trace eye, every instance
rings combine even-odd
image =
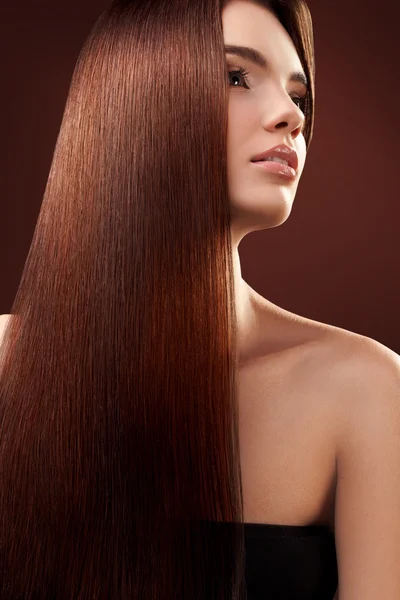
[[[233,75],[238,79],[242,78],[243,81],[246,88],[249,89],[249,80],[248,78],[249,72],[245,70],[241,67],[239,67],[235,70],[231,70],[227,72],[229,76]],[[300,109],[304,114],[306,113],[307,103],[307,95],[303,96],[294,96],[292,99],[294,102]],[[244,86],[239,84],[233,84],[233,87],[242,87]]]
[[[234,75],[238,78],[240,79],[240,76],[244,81],[247,89],[249,89],[248,85],[249,83],[248,77],[249,73],[249,72],[244,70],[244,69],[240,67],[236,70],[232,71],[228,71],[229,76],[233,74]],[[239,85],[238,85],[234,84],[234,87],[244,87]]]
[[[306,111],[307,101],[307,97],[305,96],[302,97],[296,96],[292,98],[292,99],[304,114]]]

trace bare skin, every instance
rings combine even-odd
[[[231,228],[238,335],[239,426],[245,522],[291,525],[327,524],[334,532],[339,574],[339,592],[341,600],[397,600],[400,596],[400,478],[400,356],[373,339],[290,313],[257,294],[242,278],[238,249],[241,239],[249,232],[279,226],[289,217],[306,157],[306,147],[303,134],[304,116],[295,99],[305,93],[304,84],[290,82],[289,73],[303,70],[290,36],[269,10],[248,0],[228,0],[222,13],[225,44],[252,47],[262,53],[268,61],[266,70],[242,58],[226,54],[230,86],[228,128],[228,173],[232,223]],[[289,183],[250,164],[252,156],[282,143],[296,150],[299,164],[296,179]],[[248,72],[246,81],[239,68]]]
[[[306,157],[306,148],[303,134],[304,116],[294,100],[306,92],[302,83],[289,81],[290,72],[303,70],[290,37],[270,11],[247,0],[229,0],[222,13],[225,44],[254,47],[263,53],[269,64],[267,72],[238,57],[229,57],[229,71],[236,71],[230,91],[228,129],[228,171],[232,221],[231,225],[238,335],[239,430],[245,522],[296,525],[327,524],[334,532],[338,560],[340,599],[345,600],[397,600],[400,596],[400,479],[400,357],[375,340],[294,314],[277,306],[261,296],[244,281],[241,274],[238,246],[247,233],[280,225],[289,217]],[[298,154],[299,166],[296,180],[289,183],[258,170],[250,163],[252,156],[281,143],[294,148]],[[250,72],[250,87],[246,89],[237,70],[239,66]],[[9,314],[0,317],[0,344],[2,330]]]
[[[334,529],[334,502],[336,475],[336,461],[332,430],[334,407],[328,398],[324,398],[322,392],[324,384],[323,378],[314,376],[317,370],[329,365],[335,347],[339,351],[340,330],[302,318],[282,310],[277,312],[275,324],[271,325],[271,316],[269,312],[259,314],[265,318],[265,325],[260,327],[261,336],[258,356],[254,356],[239,367],[238,379],[239,393],[239,423],[244,511],[245,522],[298,525],[325,524]]]
[[[226,5],[222,14],[225,43],[254,46],[264,53],[274,70],[269,74],[257,70],[251,100],[244,88],[232,86],[229,104],[228,157],[229,182],[232,207],[232,237],[238,326],[240,430],[245,522],[303,524],[322,522],[333,525],[333,487],[335,472],[335,459],[324,422],[327,414],[315,408],[318,392],[314,380],[307,375],[307,364],[312,362],[335,328],[295,315],[273,304],[253,290],[241,277],[238,247],[242,238],[251,231],[276,226],[284,222],[289,215],[306,156],[306,148],[302,131],[304,116],[294,100],[306,92],[302,83],[285,81],[290,72],[303,70],[291,39],[274,16],[265,9],[245,0],[233,0]],[[275,176],[258,172],[250,162],[252,155],[283,142],[297,150],[299,164],[296,182],[288,183]],[[317,414],[321,421],[311,437],[307,422],[315,418]],[[232,56],[233,62],[229,69],[235,70],[237,66],[250,67]],[[2,315],[0,325],[5,326],[8,315]]]
[[[306,149],[303,135],[304,115],[293,99],[306,93],[302,83],[287,82],[286,77],[290,72],[303,70],[292,41],[275,17],[267,10],[246,0],[231,0],[225,7],[222,15],[225,43],[257,47],[271,63],[271,73],[254,70],[253,90],[232,86],[229,104],[228,158],[229,180],[232,204],[232,235],[235,281],[236,305],[238,320],[240,431],[245,521],[260,523],[303,524],[322,522],[333,526],[334,512],[335,457],[327,427],[328,411],[320,409],[320,390],[314,377],[309,376],[308,365],[313,368],[318,356],[326,357],[326,348],[331,348],[331,336],[338,336],[338,329],[293,314],[273,304],[253,290],[242,278],[238,248],[241,239],[250,231],[277,226],[284,222],[289,215],[306,157]],[[294,183],[288,183],[275,176],[259,173],[249,161],[252,155],[283,142],[297,150],[299,163],[298,177]],[[242,65],[248,70],[253,65],[232,56],[231,71]],[[0,320],[0,335],[5,326],[10,315],[1,315]],[[309,425],[310,419],[314,425],[311,433]]]
[[[306,158],[306,146],[303,134],[304,116],[295,100],[306,93],[302,83],[288,81],[289,73],[303,69],[292,41],[277,19],[266,9],[246,0],[231,0],[224,8],[222,15],[225,44],[255,47],[271,62],[268,73],[246,60],[227,54],[228,71],[237,79],[230,89],[228,131],[228,171],[232,211],[232,237],[238,334],[240,431],[242,478],[244,498],[244,517],[246,522],[304,525],[314,523],[324,523],[334,527],[335,454],[328,425],[329,410],[323,409],[320,390],[309,370],[321,356],[325,358],[331,347],[331,339],[340,337],[339,329],[298,316],[275,305],[252,289],[242,278],[238,248],[241,240],[248,232],[278,226],[288,218]],[[281,143],[294,148],[298,155],[298,176],[294,182],[288,182],[274,175],[261,172],[250,161],[252,156]],[[251,84],[248,90],[237,70],[240,66],[249,72]]]

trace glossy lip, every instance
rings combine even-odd
[[[259,162],[253,162],[254,165],[265,172],[271,175],[275,175],[281,178],[291,181],[295,181],[297,177],[297,173],[289,166],[283,165],[276,162],[264,161]]]
[[[298,158],[297,154],[295,150],[283,144],[281,144],[276,146],[257,155],[251,159],[251,162],[256,162],[263,159],[268,157],[273,156],[284,159],[288,162],[289,166],[293,168],[297,174],[298,162]]]

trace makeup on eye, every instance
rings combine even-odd
[[[239,73],[243,78],[247,86],[249,86],[249,81],[248,79],[249,71],[244,70],[242,67],[239,67],[235,70],[229,70],[228,72],[229,76],[231,73]]]
[[[228,66],[228,77],[232,74],[239,74],[243,79],[246,85],[246,89],[250,89],[249,86],[249,79],[248,77],[250,73],[243,68],[239,66],[234,69],[230,69]],[[298,95],[293,96],[292,99],[298,101],[298,104],[294,103],[301,109],[303,113],[305,113],[307,98],[307,92],[304,96]],[[233,87],[244,87],[239,85]]]

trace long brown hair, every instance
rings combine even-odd
[[[9,600],[185,599],[198,600],[245,598],[245,558],[236,379],[236,323],[226,157],[228,86],[221,14],[225,0],[114,0],[99,17],[82,49],[75,68],[39,216],[0,352],[0,597]],[[291,35],[311,85],[306,111],[305,138],[308,146],[312,137],[314,94],[313,36],[310,12],[304,0],[257,2],[273,11]]]

